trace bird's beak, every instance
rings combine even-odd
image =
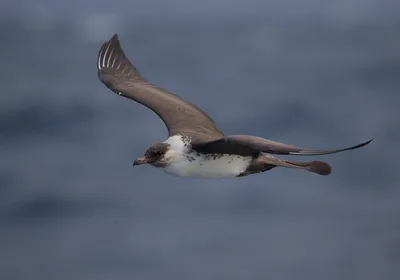
[[[133,162],[133,166],[140,165],[148,163],[147,159],[144,157],[142,157],[137,159]]]

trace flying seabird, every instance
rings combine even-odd
[[[113,92],[139,103],[154,111],[162,120],[168,129],[169,136],[165,141],[155,144],[148,148],[143,157],[136,159],[132,165],[150,164],[172,175],[201,178],[218,178],[241,177],[266,171],[278,166],[302,169],[322,175],[327,175],[331,173],[331,168],[329,164],[319,161],[299,162],[279,159],[270,154],[287,155],[323,155],[336,153],[359,148],[369,144],[373,139],[351,147],[328,150],[306,149],[249,135],[241,135],[225,136],[217,127],[215,123],[204,111],[174,94],[147,81],[127,58],[122,49],[117,34],[114,34],[109,41],[105,42],[99,51],[97,62],[98,74],[99,79]]]

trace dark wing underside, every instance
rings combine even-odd
[[[169,132],[169,135],[182,134],[191,136],[194,141],[201,142],[213,140],[223,137],[223,133],[217,129],[215,122],[204,112],[191,103],[185,101],[179,97],[168,91],[151,84],[146,80],[142,76],[136,68],[131,63],[125,55],[121,46],[116,33],[111,39],[103,44],[99,52],[97,61],[98,75],[99,79],[110,89],[116,93],[139,103],[154,111],[164,122]]]
[[[373,139],[367,141],[357,145],[345,148],[324,150],[299,148],[295,146],[269,140],[260,137],[244,135],[234,135],[211,141],[205,143],[193,144],[193,149],[199,152],[206,153],[215,153],[234,154],[244,156],[255,156],[262,152],[263,153],[286,155],[323,155],[336,153],[360,148],[370,143]]]

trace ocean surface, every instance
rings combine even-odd
[[[400,177],[399,166],[400,146],[400,21],[393,16],[334,19],[325,16],[305,17],[264,17],[261,12],[253,16],[249,13],[219,16],[201,16],[120,18],[105,14],[87,17],[30,17],[10,14],[0,19],[0,226],[0,280],[181,279],[190,280],[221,279],[390,280],[400,279]],[[125,51],[146,78],[196,104],[211,115],[226,134],[251,134],[303,147],[336,148],[352,145],[376,137],[371,144],[359,150],[315,158],[329,162],[333,168],[331,176],[320,176],[300,170],[278,168],[262,174],[237,179],[207,180],[174,177],[148,166],[132,167],[133,160],[143,155],[147,147],[166,138],[166,129],[158,117],[148,109],[112,93],[97,79],[96,60],[99,47],[117,31]]]

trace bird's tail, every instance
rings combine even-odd
[[[314,173],[321,175],[328,175],[332,172],[332,168],[331,167],[328,163],[320,161],[301,162],[289,161],[284,160],[282,161],[286,164],[281,166],[292,168],[301,168]]]
[[[264,154],[264,155],[258,158],[258,162],[264,166],[269,167],[266,170],[270,169],[274,167],[279,166],[289,168],[297,168],[302,169],[321,175],[329,175],[332,171],[332,170],[331,166],[327,163],[320,161],[298,162],[294,161],[282,160],[272,156]]]

